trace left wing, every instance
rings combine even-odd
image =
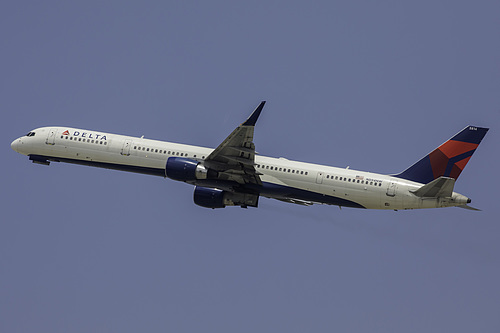
[[[262,185],[259,175],[255,168],[255,146],[253,142],[254,127],[266,101],[262,101],[247,120],[236,128],[204,161],[204,165],[208,168],[215,170],[219,173],[218,179],[223,180],[234,181],[242,185],[251,184]]]

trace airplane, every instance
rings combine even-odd
[[[240,124],[216,149],[114,134],[76,128],[51,126],[34,129],[24,136],[14,140],[11,145],[13,150],[28,157],[34,163],[48,165],[52,162],[61,162],[119,170],[168,178],[195,186],[193,198],[196,205],[214,209],[229,206],[258,207],[259,198],[264,197],[306,206],[321,204],[368,209],[402,210],[428,208],[457,207],[479,210],[468,205],[472,199],[453,191],[455,182],[487,132],[488,128],[468,126],[447,141],[399,174],[388,175],[295,161],[257,155],[253,141],[254,128],[266,102],[262,101],[246,121]]]

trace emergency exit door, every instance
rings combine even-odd
[[[130,154],[131,140],[125,140],[125,141],[122,148],[121,153],[121,154],[125,156],[129,156]]]

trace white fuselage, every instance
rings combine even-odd
[[[410,192],[425,185],[392,176],[294,161],[283,158],[255,156],[255,167],[263,184],[260,195],[266,197],[283,200],[285,192],[288,199],[291,193],[297,199],[285,201],[303,204],[318,203],[372,209],[411,209],[459,206],[467,203],[468,198],[455,192],[448,198],[421,198]],[[201,162],[214,150],[209,148],[147,139],[66,127],[44,127],[33,130],[34,135],[21,137],[12,143],[12,148],[19,153],[29,156],[34,162],[57,161],[95,166],[154,175],[165,177],[165,170],[167,159],[174,156],[184,157]],[[195,182],[189,182],[194,185],[201,185]]]

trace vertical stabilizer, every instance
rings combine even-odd
[[[489,128],[484,128],[472,126],[467,127],[417,162],[401,173],[393,176],[425,184],[426,184],[440,177],[448,177],[457,179],[461,173],[487,132]]]

